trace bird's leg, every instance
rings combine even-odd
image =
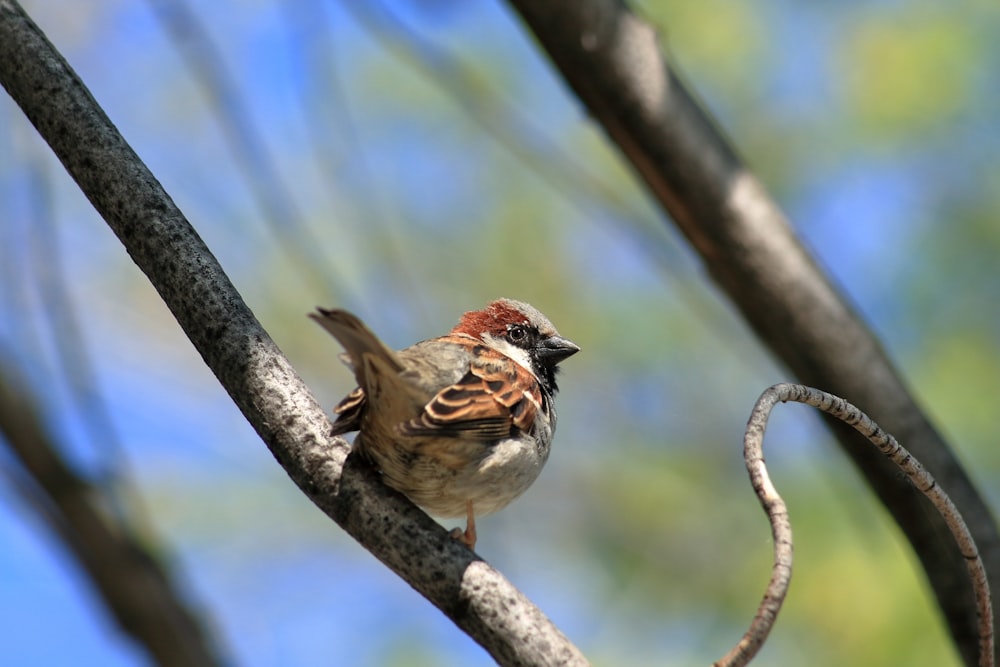
[[[464,542],[468,545],[470,549],[474,550],[477,539],[476,526],[475,522],[473,501],[469,500],[467,503],[467,526],[464,535]]]
[[[457,528],[453,529],[450,533],[451,537],[464,544],[470,549],[474,550],[477,539],[477,535],[474,514],[473,502],[470,500],[466,502],[467,516],[467,525],[464,532]]]

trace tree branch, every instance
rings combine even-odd
[[[754,406],[744,434],[744,458],[753,488],[771,524],[774,547],[774,562],[768,587],[749,629],[742,638],[714,667],[743,667],[755,656],[772,628],[787,593],[792,572],[793,550],[792,530],[786,505],[770,480],[763,453],[763,440],[770,413],[778,402],[800,402],[816,408],[847,424],[867,438],[887,460],[891,461],[916,489],[928,499],[945,522],[966,563],[968,576],[974,593],[979,645],[978,650],[978,667],[994,667],[994,645],[991,595],[984,566],[973,538],[962,516],[946,492],[916,459],[889,434],[880,428],[870,417],[842,398],[807,386],[791,384],[777,384],[764,391]]]
[[[316,505],[484,647],[501,665],[586,665],[586,659],[532,603],[495,570],[449,537],[445,530],[401,496],[384,487],[373,470],[355,463],[346,441],[330,436],[330,421],[280,351],[258,323],[201,239],[102,111],[77,76],[14,0],[0,0],[0,82],[16,101],[152,283],[202,357],[291,478]]]
[[[977,541],[991,579],[1000,580],[1000,539],[994,519],[958,461],[912,397],[876,338],[797,240],[785,217],[662,56],[654,29],[633,15],[621,0],[510,0],[566,81],[628,160],[651,193],[701,257],[711,276],[760,338],[803,384],[822,387],[855,403],[906,444],[941,484],[948,488]],[[969,666],[976,664],[978,642],[975,607],[962,555],[949,538],[947,528],[923,497],[913,489],[877,451],[859,445],[858,436],[848,426],[827,420],[842,446],[905,533],[920,560],[963,659]]]
[[[106,510],[113,500],[103,491],[78,474],[67,465],[48,436],[33,401],[27,396],[26,382],[0,359],[0,432],[24,470],[10,470],[12,481],[74,556],[102,596],[121,628],[143,646],[159,666],[208,667],[224,664],[218,649],[204,631],[196,614],[187,607],[165,567],[155,559],[134,533]]]

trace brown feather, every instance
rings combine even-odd
[[[469,370],[458,382],[439,391],[426,405],[420,415],[398,426],[397,430],[401,435],[414,437],[427,436],[450,436],[467,439],[494,440],[514,436],[518,432],[528,432],[544,399],[538,383],[527,370],[515,364],[495,350],[482,346]]]
[[[352,391],[333,408],[338,417],[333,425],[332,435],[339,435],[359,430],[361,425],[361,418],[367,402],[364,390],[358,386]]]

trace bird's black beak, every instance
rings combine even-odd
[[[580,350],[579,346],[567,339],[557,335],[553,335],[545,338],[539,341],[535,349],[536,357],[540,362],[550,366],[554,366],[574,354]]]

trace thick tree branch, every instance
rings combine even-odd
[[[654,196],[702,258],[711,276],[773,353],[804,383],[847,397],[908,446],[949,493],[969,524],[992,580],[1000,580],[1000,540],[993,517],[951,451],[918,406],[873,334],[800,244],[782,213],[661,55],[654,29],[633,15],[621,0],[510,0],[575,93],[623,153]],[[966,664],[975,665],[978,645],[975,607],[962,556],[948,536],[947,528],[922,497],[874,450],[859,445],[859,436],[847,426],[827,421],[843,447],[906,534],[922,564]]]
[[[0,359],[0,432],[24,471],[10,470],[11,477],[26,498],[75,557],[105,601],[122,629],[144,646],[158,665],[182,667],[207,667],[224,664],[216,647],[204,631],[196,614],[189,609],[173,584],[170,574],[151,554],[138,537],[108,511],[111,500],[107,495],[67,466],[48,436],[42,419],[28,395],[27,383]]]
[[[503,665],[585,665],[583,656],[536,607],[495,570],[449,537],[445,530],[403,498],[382,485],[373,471],[355,463],[344,440],[330,436],[329,420],[280,351],[254,317],[203,242],[152,175],[119,134],[69,66],[14,0],[0,0],[0,82],[16,101],[152,283],[200,354],[290,477],[316,505],[483,646]]]

